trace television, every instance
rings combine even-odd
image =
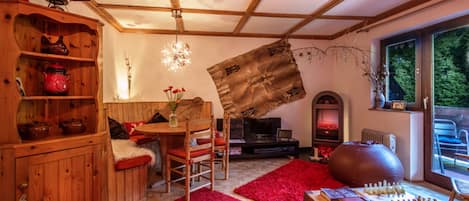
[[[256,134],[265,134],[276,135],[277,131],[277,129],[281,128],[281,118],[268,118],[254,119],[250,119],[246,118],[244,122],[244,128],[245,134],[255,135]]]
[[[230,121],[230,139],[242,139],[244,138],[243,119],[239,119],[231,118]],[[223,131],[223,119],[217,119],[217,121],[216,126],[218,131]]]

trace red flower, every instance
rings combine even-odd
[[[187,91],[183,88],[181,88],[182,92],[183,92]]]
[[[172,90],[173,86],[169,86],[168,89],[171,90]]]
[[[167,93],[169,89],[164,89],[163,91],[166,93],[166,91]]]

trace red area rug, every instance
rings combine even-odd
[[[198,190],[190,193],[190,200],[193,201],[240,201],[230,196],[214,190],[215,191],[212,191],[208,188],[202,188]],[[175,200],[176,201],[184,201],[184,196],[181,197]]]
[[[323,187],[332,188],[340,187],[345,185],[335,180],[329,173],[327,165],[295,159],[289,163],[246,184],[235,189],[234,192],[253,200],[258,201],[303,201],[303,196],[305,190],[316,190]]]

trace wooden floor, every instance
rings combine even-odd
[[[216,180],[215,185],[215,190],[222,192],[244,201],[250,200],[234,193],[233,189],[244,184],[281,166],[288,163],[291,160],[287,158],[277,158],[273,159],[242,160],[230,161],[230,180]],[[415,195],[420,195],[425,198],[430,197],[445,201],[448,200],[448,196],[449,192],[443,189],[425,182],[412,183],[408,182],[404,182],[405,189]],[[148,201],[172,201],[184,195],[183,186],[177,184],[173,184],[172,191],[171,193],[164,193],[164,185],[159,186],[154,188],[148,189],[147,193]],[[218,171],[217,174],[221,172],[222,171]]]

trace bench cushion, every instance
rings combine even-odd
[[[140,134],[138,135],[134,135],[130,136],[129,140],[133,141],[134,142],[138,145],[140,145],[151,142],[158,140],[157,138],[150,137]]]
[[[152,166],[155,162],[155,154],[151,150],[144,148],[138,147],[134,141],[128,140],[111,140],[111,142],[116,169],[124,169],[134,167],[141,165],[145,165],[149,163],[149,161]]]
[[[115,169],[117,170],[121,170],[128,169],[144,165],[146,165],[151,162],[152,158],[148,155],[142,155],[144,156],[139,156],[127,159],[124,159],[116,162],[115,165]]]

